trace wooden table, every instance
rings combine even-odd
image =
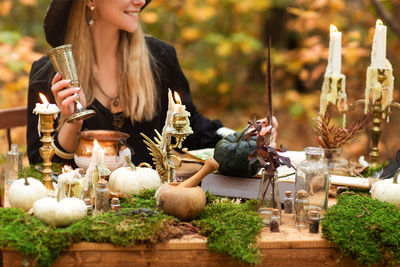
[[[83,266],[87,267],[114,266],[210,266],[248,266],[233,259],[229,256],[211,252],[207,248],[207,238],[197,234],[189,235],[150,247],[140,245],[127,248],[101,243],[90,243],[84,242],[72,244],[52,266],[69,266],[74,267]],[[279,233],[270,233],[268,228],[263,228],[256,242],[262,253],[262,263],[258,266],[291,266],[356,266],[350,258],[343,258],[339,263],[340,254],[335,250],[335,246],[322,238],[321,233],[317,234],[308,233],[308,230],[298,230],[293,225],[292,215],[283,214]],[[33,263],[19,253],[9,248],[5,248],[2,252],[2,263],[3,267],[24,266],[33,266],[26,264]]]

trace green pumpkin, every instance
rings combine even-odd
[[[224,175],[238,177],[251,177],[255,175],[260,170],[260,165],[258,161],[253,164],[249,165],[248,155],[256,149],[256,137],[251,137],[250,141],[245,139],[245,133],[248,127],[246,127],[242,132],[229,135],[224,138],[217,143],[215,147],[214,154],[214,158],[219,164],[219,172]]]

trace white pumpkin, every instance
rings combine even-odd
[[[372,198],[377,199],[381,201],[388,202],[393,204],[400,208],[400,184],[397,183],[398,177],[400,173],[400,167],[395,173],[393,179],[387,179],[379,181],[372,185],[370,192]]]
[[[48,197],[39,200],[34,203],[33,208],[34,216],[43,222],[49,225],[54,226],[67,226],[83,218],[87,215],[87,209],[86,204],[82,200],[75,198],[65,198],[59,201],[55,198]]]
[[[136,167],[127,157],[128,166],[119,168],[112,172],[109,178],[109,188],[111,192],[126,194],[136,194],[146,189],[155,189],[159,188],[161,184],[161,180],[159,175],[157,171],[153,170],[149,164],[145,163],[141,163],[139,166],[145,165],[147,167]]]
[[[18,207],[24,209],[26,212],[32,208],[35,201],[43,198],[49,196],[45,186],[39,180],[29,177],[30,178],[25,177],[25,178],[14,181],[10,186],[8,193],[8,197],[11,207]]]

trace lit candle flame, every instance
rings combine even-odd
[[[335,25],[331,24],[330,27],[330,32],[338,32],[338,31]]]
[[[98,142],[97,139],[94,139],[93,146],[96,147],[101,147]]]
[[[175,99],[177,104],[181,104],[182,103],[179,95],[175,90],[174,92],[174,99]]]
[[[383,22],[379,19],[377,19],[376,24],[377,25],[383,25]]]
[[[44,94],[40,93],[39,94],[39,95],[44,105],[45,104],[49,104],[48,100],[47,99]]]

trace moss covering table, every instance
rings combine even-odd
[[[127,248],[103,243],[90,243],[84,242],[72,244],[52,266],[71,266],[75,267],[82,266],[105,266],[109,267],[114,266],[248,266],[233,259],[229,256],[211,252],[207,249],[207,238],[198,234],[184,236],[179,239],[175,239],[149,247],[142,245],[138,245]],[[331,244],[319,234],[310,234],[307,229],[300,231],[293,226],[292,216],[283,214],[280,233],[270,233],[268,228],[264,228],[260,234],[257,242],[262,254],[262,263],[258,266],[356,266],[350,258],[344,258],[337,262],[342,256],[335,250],[335,246]],[[32,261],[10,248],[5,248],[2,252],[2,265],[6,267],[15,266],[31,266]],[[5,206],[9,205],[5,196]]]
[[[142,245],[138,245],[127,248],[103,243],[90,243],[84,242],[72,244],[52,266],[71,266],[75,267],[82,266],[154,266],[248,266],[233,259],[229,256],[211,252],[207,248],[207,238],[198,234],[184,236],[179,239],[175,239],[149,247]],[[311,234],[306,230],[298,230],[292,226],[292,216],[283,214],[279,233],[270,233],[268,228],[264,228],[260,234],[257,242],[262,254],[262,263],[258,266],[354,266],[354,262],[350,258],[345,258],[338,262],[340,255],[330,243],[319,234]],[[19,253],[9,248],[2,250],[2,262],[4,267],[15,266],[31,266],[32,261],[24,257]]]

